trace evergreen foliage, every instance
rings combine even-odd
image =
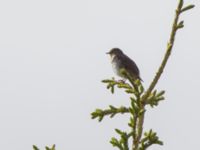
[[[158,105],[160,101],[164,100],[165,91],[158,91],[154,89],[160,77],[163,72],[174,45],[175,37],[178,30],[184,27],[184,21],[179,21],[179,18],[182,13],[194,8],[194,5],[189,5],[184,7],[184,0],[179,0],[179,2],[176,10],[174,19],[172,29],[169,40],[167,44],[166,52],[159,68],[147,90],[145,90],[142,84],[139,80],[134,81],[124,69],[123,72],[126,77],[129,81],[129,83],[122,82],[120,81],[116,81],[114,78],[101,81],[107,85],[107,89],[111,91],[112,94],[114,94],[116,88],[123,89],[126,93],[130,95],[130,106],[126,106],[116,107],[111,105],[106,109],[97,109],[93,112],[91,114],[92,119],[98,119],[98,121],[102,121],[105,116],[109,116],[112,118],[118,114],[125,114],[125,113],[130,115],[130,118],[128,124],[131,130],[127,131],[123,131],[119,129],[115,129],[119,136],[119,139],[112,137],[110,141],[112,145],[120,150],[145,150],[151,146],[156,144],[163,145],[163,143],[158,137],[156,132],[151,129],[143,134],[143,127],[144,119],[146,111],[146,106],[151,106],[152,108]],[[129,142],[130,138],[132,142],[130,149]]]
[[[99,122],[101,122],[105,116],[110,116],[112,119],[115,115],[122,114],[129,114],[130,116],[128,123],[127,123],[130,128],[130,131],[124,131],[119,129],[115,129],[116,133],[119,135],[119,139],[114,137],[111,138],[110,142],[113,146],[118,148],[120,150],[145,150],[151,146],[156,144],[163,145],[163,143],[158,137],[156,132],[151,129],[143,133],[143,124],[146,111],[146,106],[151,106],[152,108],[158,105],[160,101],[164,100],[164,96],[165,92],[164,90],[158,91],[154,89],[160,77],[163,72],[174,45],[175,38],[176,32],[180,29],[184,27],[184,21],[179,21],[179,18],[182,13],[194,8],[194,5],[189,5],[184,7],[184,0],[179,0],[179,2],[176,10],[174,19],[172,29],[169,40],[167,45],[166,52],[159,68],[147,90],[145,90],[142,84],[139,80],[133,81],[127,72],[123,70],[124,75],[126,76],[130,83],[120,82],[122,81],[116,81],[114,78],[101,81],[106,84],[108,89],[114,94],[116,88],[123,89],[126,93],[130,95],[130,106],[126,106],[116,107],[111,105],[106,109],[97,109],[93,112],[91,114],[92,119],[98,119]],[[45,147],[45,150],[55,150],[55,144],[51,147]],[[33,150],[41,150],[37,146],[33,145]],[[129,146],[130,138],[132,142],[131,149]]]
[[[55,148],[55,144],[51,147],[46,146],[45,149],[46,150],[57,150]],[[33,145],[33,150],[40,150],[37,146]]]

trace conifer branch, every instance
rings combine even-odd
[[[191,9],[194,8],[194,5],[190,5],[183,7],[184,3],[183,0],[179,0],[174,19],[172,29],[164,57],[158,70],[156,74],[151,83],[146,91],[140,81],[132,79],[130,75],[124,69],[123,72],[124,76],[129,80],[130,84],[123,82],[116,81],[114,78],[101,81],[107,85],[107,89],[111,89],[111,93],[114,93],[116,88],[124,89],[126,93],[131,95],[130,100],[130,107],[123,107],[117,108],[111,105],[109,109],[102,110],[97,108],[92,114],[91,112],[92,119],[98,118],[101,122],[105,115],[110,115],[111,118],[120,113],[126,113],[130,115],[130,120],[128,124],[132,131],[128,133],[117,129],[114,130],[121,136],[119,140],[113,137],[110,142],[114,146],[121,150],[129,150],[129,146],[128,141],[131,136],[132,138],[132,146],[131,150],[145,150],[149,147],[154,144],[163,145],[163,142],[159,138],[156,133],[151,130],[149,132],[145,132],[143,137],[143,129],[144,119],[146,111],[146,106],[149,105],[153,107],[158,105],[160,101],[164,100],[164,95],[165,91],[158,92],[154,89],[163,72],[169,58],[171,54],[172,49],[174,45],[175,37],[178,30],[184,27],[184,21],[179,22],[179,18],[182,13]]]
[[[141,99],[142,104],[142,108],[146,107],[145,106],[145,103],[147,103],[148,96],[150,95],[157,83],[161,76],[163,72],[167,62],[170,56],[172,49],[174,45],[175,37],[178,30],[179,29],[183,27],[183,22],[181,22],[182,26],[178,23],[179,19],[181,13],[190,9],[194,8],[194,5],[190,5],[184,8],[183,7],[184,2],[183,0],[179,0],[178,7],[177,7],[173,23],[172,30],[170,36],[169,43],[168,41],[166,52],[164,56],[163,60],[154,78],[146,92]],[[133,146],[133,150],[137,150],[139,143],[140,140],[142,135],[143,130],[143,126],[145,113],[139,117],[138,126],[138,135],[136,143]]]
[[[51,147],[46,146],[45,149],[46,150],[55,150],[55,144]],[[33,145],[33,150],[41,150],[35,145]]]
[[[129,108],[127,108],[123,106],[122,106],[119,108],[113,107],[115,106],[110,105],[109,107],[111,108],[103,110],[101,109],[96,109],[95,111],[91,113],[92,119],[98,118],[99,122],[102,121],[105,116],[110,115],[111,119],[112,118],[117,114],[120,114],[129,113]]]

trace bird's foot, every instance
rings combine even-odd
[[[123,79],[122,80],[118,80],[119,83],[121,83],[125,84],[125,81],[127,80]]]

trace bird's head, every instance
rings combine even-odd
[[[119,48],[112,48],[109,52],[105,53],[108,54],[112,57],[111,58],[119,55],[123,55],[122,49],[121,51]]]

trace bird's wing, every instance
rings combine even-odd
[[[125,58],[120,59],[124,61],[122,63],[124,67],[124,68],[129,71],[129,73],[135,77],[140,79],[141,81],[140,74],[140,73],[138,68],[135,62],[128,57],[128,56],[125,55],[121,56]]]

